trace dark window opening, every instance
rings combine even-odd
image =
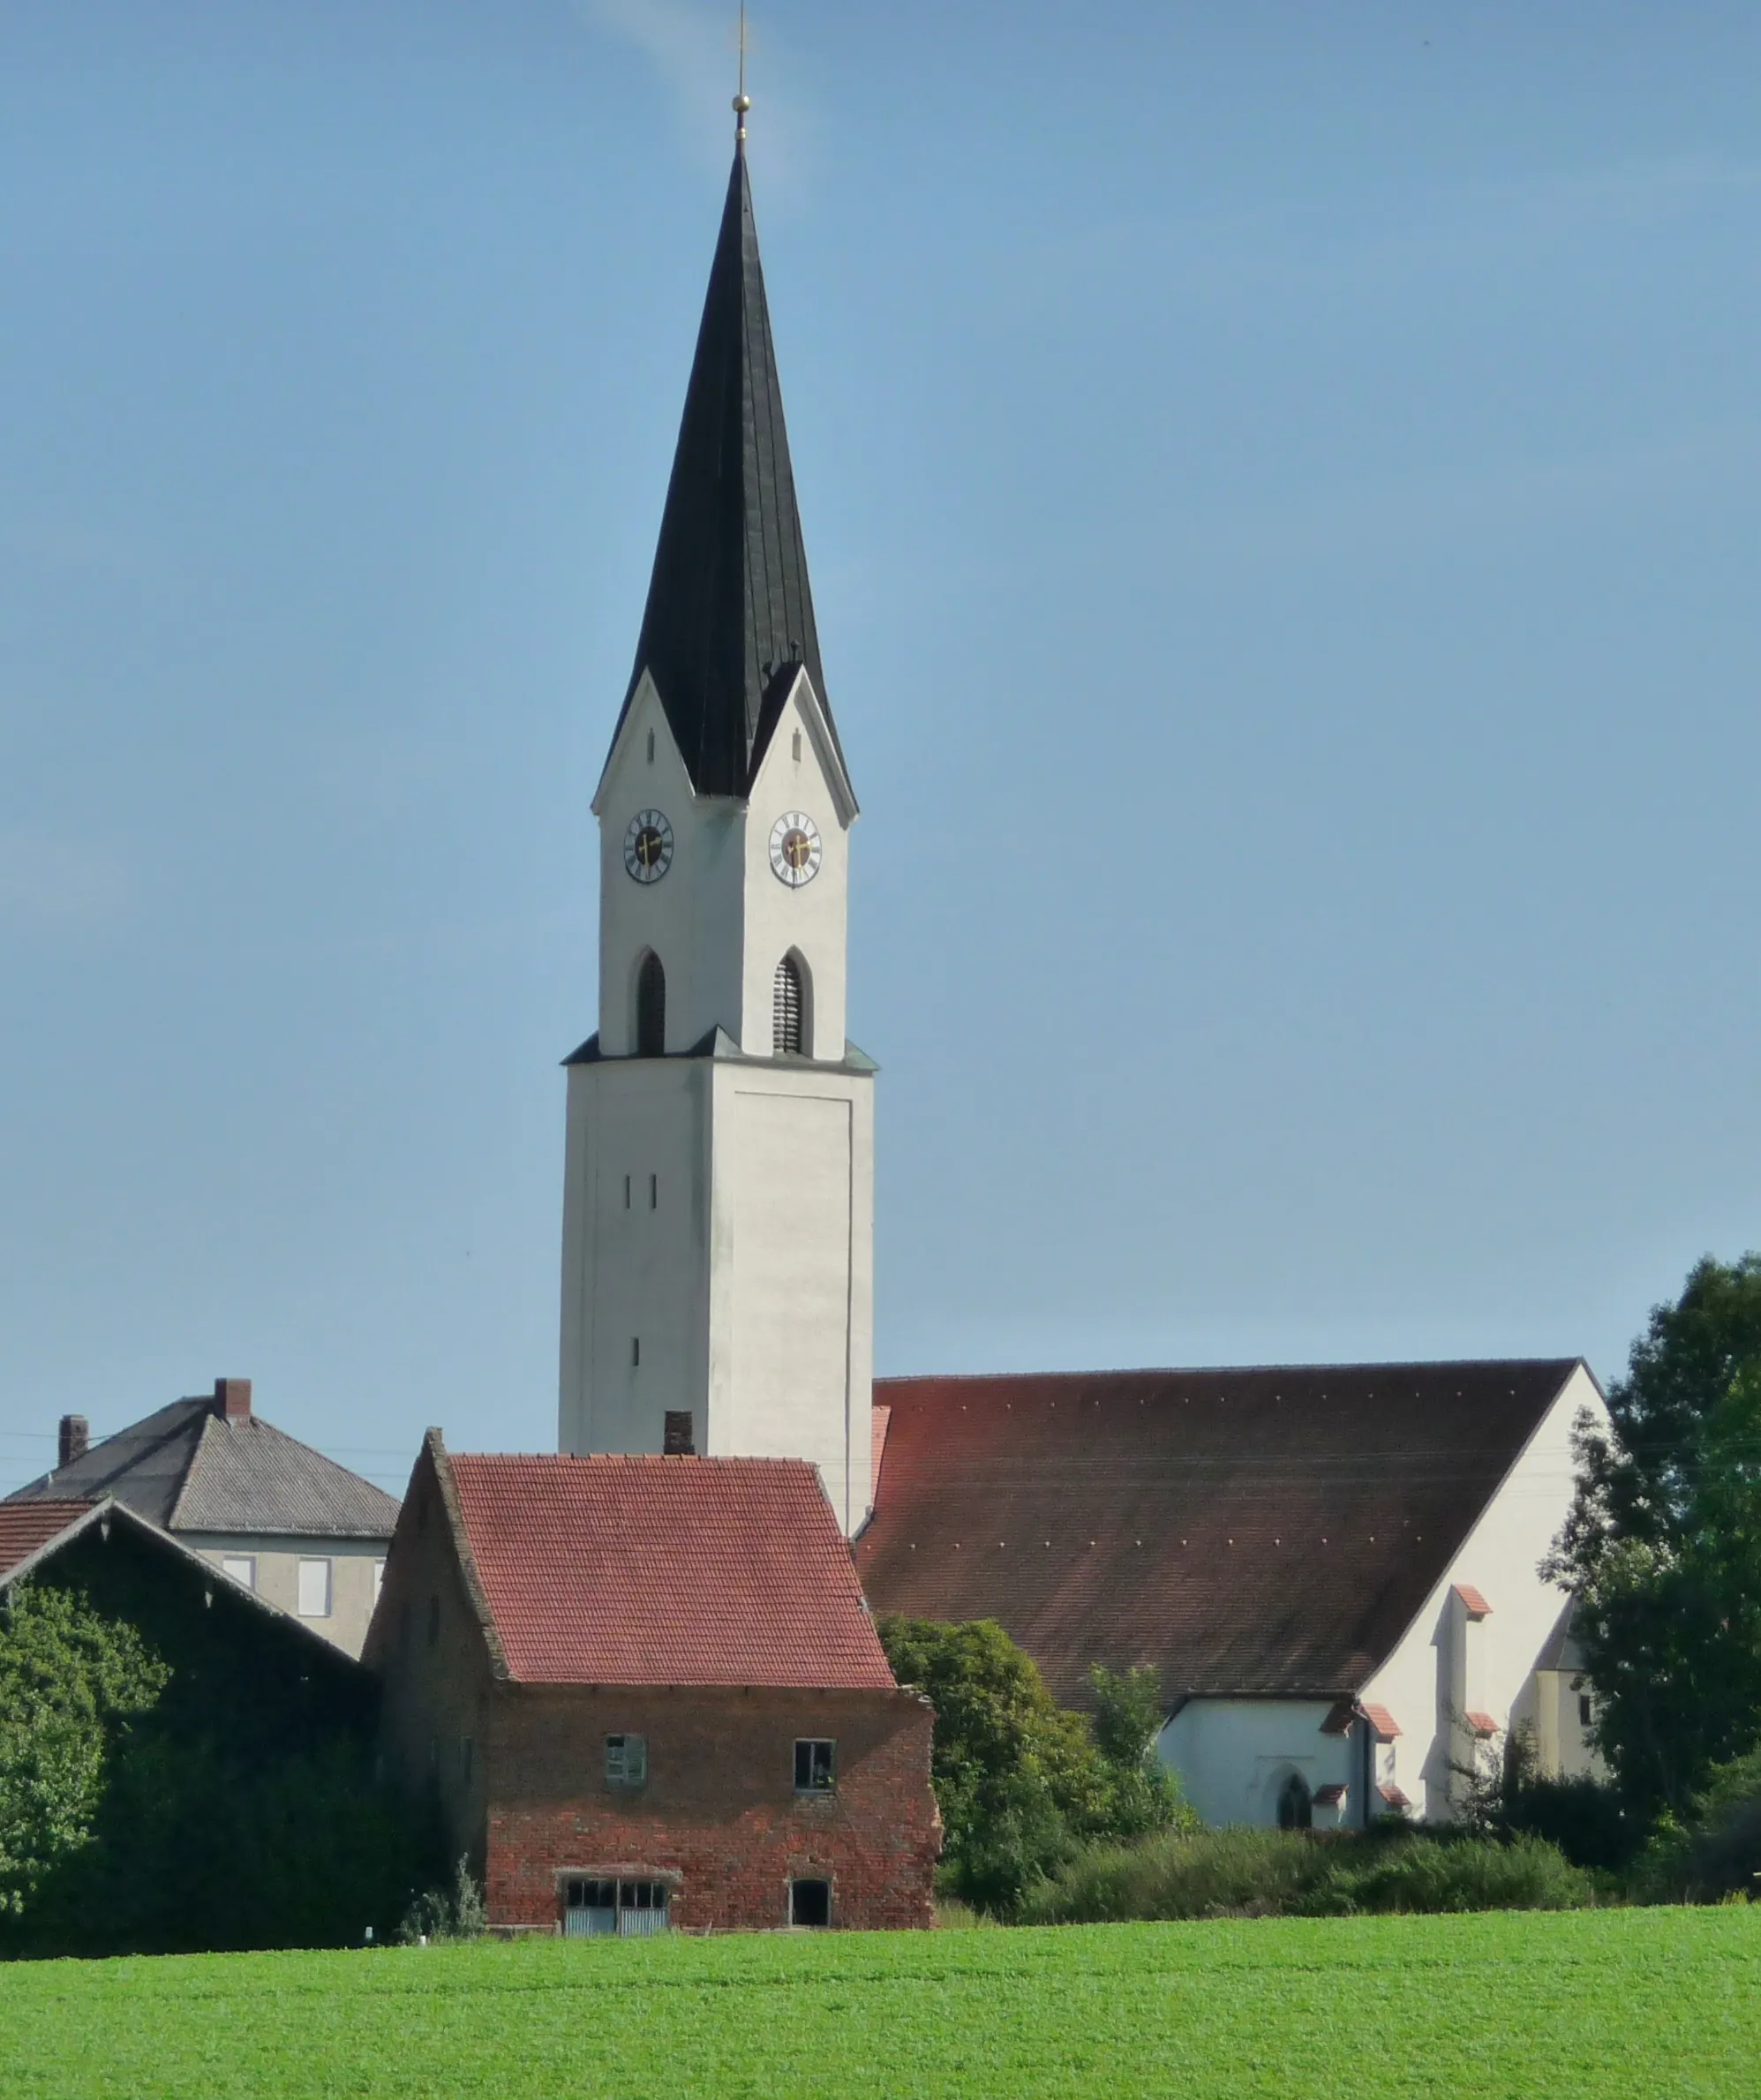
[[[650,1177],[650,1209],[658,1209],[658,1174],[651,1173]]]
[[[1580,1727],[1587,1728],[1592,1725],[1592,1698],[1586,1694],[1580,1694],[1578,1699],[1578,1712]]]
[[[694,1411],[678,1410],[666,1410],[664,1416],[663,1454],[671,1456],[695,1455]]]
[[[628,1211],[631,1207],[631,1178],[628,1174],[624,1178],[624,1207]]]
[[[824,1739],[797,1739],[794,1748],[794,1785],[797,1792],[813,1794],[831,1793],[835,1788],[835,1742]]]
[[[656,749],[655,731],[651,728],[647,732],[646,747],[647,762],[651,764],[654,761]]]
[[[801,1878],[791,1881],[789,1922],[794,1926],[822,1929],[829,1927],[831,1921],[831,1883],[825,1878]]]
[[[664,1054],[666,1028],[666,981],[664,968],[658,956],[651,950],[644,954],[638,971],[636,991],[636,1055],[654,1058]]]
[[[639,1367],[641,1361],[641,1345],[639,1337],[632,1337],[631,1347],[631,1367]]]
[[[1307,1829],[1313,1826],[1313,1796],[1307,1783],[1300,1773],[1292,1773],[1283,1783],[1277,1798],[1277,1823],[1280,1829]]]
[[[794,955],[786,955],[778,965],[773,988],[773,1054],[779,1056],[803,1054],[805,996],[801,967]]]

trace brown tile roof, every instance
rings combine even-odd
[[[1366,1704],[1359,1709],[1369,1723],[1377,1741],[1386,1742],[1395,1741],[1403,1732],[1388,1709],[1381,1705]]]
[[[0,1578],[87,1513],[93,1504],[87,1500],[44,1500],[21,1503],[0,1502]]]
[[[1410,1798],[1397,1784],[1390,1782],[1380,1785],[1375,1791],[1388,1808],[1396,1811],[1404,1810],[1411,1805]]]
[[[516,1682],[654,1685],[891,1689],[894,1682],[863,1602],[849,1553],[812,1465],[803,1460],[671,1456],[450,1456],[432,1431],[428,1447],[457,1514],[495,1648]]]
[[[1323,1807],[1336,1807],[1344,1801],[1348,1793],[1347,1785],[1338,1782],[1329,1782],[1317,1788],[1313,1797],[1314,1805]]]
[[[995,1617],[1036,1657],[1060,1700],[1082,1700],[1091,1663],[1157,1665],[1167,1693],[1336,1697],[1357,1690],[1391,1651],[1575,1369],[1569,1359],[886,1380],[874,1396],[891,1410],[875,1517],[857,1545],[858,1569],[875,1610],[947,1620]]]

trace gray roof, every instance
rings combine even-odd
[[[644,670],[649,672],[697,794],[745,796],[798,670],[805,668],[837,745],[822,667],[744,152],[737,148],[714,255],[635,663],[619,730]]]
[[[171,1532],[389,1539],[400,1503],[384,1491],[254,1415],[231,1423],[219,1418],[214,1399],[203,1397],[174,1402],[92,1447],[82,1457],[15,1492],[10,1502],[111,1496]]]

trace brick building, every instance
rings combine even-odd
[[[384,1681],[382,1724],[387,1758],[416,1784],[435,1783],[455,1847],[482,1875],[493,1928],[577,1933],[809,1924],[873,1928],[928,1924],[941,1828],[929,1780],[932,1715],[924,1700],[896,1686],[866,1610],[847,1544],[811,1464],[791,1459],[450,1455],[432,1430],[410,1479],[365,1655]]]

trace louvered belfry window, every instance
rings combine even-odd
[[[800,967],[793,955],[786,955],[778,966],[774,984],[773,1005],[773,1055],[801,1055],[803,1048],[803,990]]]
[[[636,1054],[646,1057],[664,1055],[666,1022],[666,982],[664,968],[658,956],[651,951],[644,955],[638,972],[636,992]]]

